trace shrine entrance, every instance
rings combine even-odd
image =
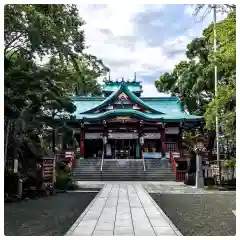
[[[136,150],[137,140],[135,139],[109,139],[108,144],[111,149],[112,153],[111,154],[112,158],[117,159],[133,159],[137,157],[136,154]],[[106,150],[107,155],[111,155],[107,153],[109,149],[107,147],[107,152]]]

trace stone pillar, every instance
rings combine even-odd
[[[160,129],[161,139],[161,149],[162,157],[165,157],[166,151],[166,141],[165,130],[165,126],[163,125],[164,126]]]
[[[196,188],[204,188],[204,180],[203,176],[202,163],[202,157],[198,152],[196,155]]]
[[[80,135],[80,158],[84,158],[84,142],[85,136],[84,125],[82,122],[81,126]]]
[[[104,143],[104,138],[105,136],[107,140],[108,138],[108,131],[107,124],[105,120],[103,120],[103,128],[104,126],[103,133],[103,149],[104,159],[106,157],[107,143],[108,142]]]

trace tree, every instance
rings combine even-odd
[[[71,58],[77,57],[77,54],[81,54],[85,46],[85,41],[83,32],[81,28],[84,22],[79,16],[76,5],[48,4],[49,5],[43,4],[20,4],[16,5],[8,4],[4,6],[4,38],[5,42],[4,47],[4,51],[5,55],[11,52],[11,54],[7,57],[10,58],[16,52],[23,51],[25,55],[32,58],[36,57],[36,54],[41,57],[48,55],[58,55],[61,60],[68,60],[70,56]]]
[[[195,9],[193,13],[193,16],[196,17],[200,16],[200,21],[202,21],[207,15],[211,13],[213,8],[216,7],[216,11],[219,13],[223,14],[224,13],[228,13],[232,11],[236,10],[236,5],[232,4],[195,4]]]
[[[218,106],[221,110],[220,125],[223,133],[227,136],[231,135],[235,130],[235,96],[236,62],[236,13],[234,9],[228,14],[227,18],[217,24],[216,26],[218,38],[218,51],[216,55],[213,50],[213,26],[211,23],[203,32],[203,37],[193,39],[187,47],[186,54],[188,61],[182,61],[176,65],[171,73],[165,73],[154,83],[159,92],[166,92],[175,95],[181,96],[186,109],[190,114],[203,115],[205,116],[206,125],[205,126],[211,136],[214,137],[215,126],[216,106]],[[214,84],[214,69],[215,63],[218,67],[219,93],[218,98],[214,97],[215,93]],[[209,142],[213,142],[210,138]]]
[[[233,142],[236,142],[236,11],[232,11],[225,20],[218,24],[217,33],[219,45],[217,53],[211,56],[212,60],[216,59],[216,63],[218,67],[219,72],[223,74],[219,77],[218,96],[211,101],[207,107],[205,115],[206,125],[207,129],[215,129],[215,122],[216,112],[218,111],[219,118],[219,122],[222,132],[225,137],[229,139]]]
[[[79,16],[76,5],[66,5],[56,4],[42,5],[25,4],[11,5],[9,4],[4,6],[4,49],[5,75],[4,88],[5,110],[4,114],[5,120],[5,147],[5,162],[9,161],[12,166],[13,159],[20,159],[22,164],[26,158],[29,163],[34,163],[27,155],[31,153],[32,158],[38,158],[44,154],[47,146],[44,142],[44,138],[51,127],[55,137],[55,128],[64,131],[67,127],[64,121],[56,121],[56,118],[61,119],[65,119],[71,117],[71,113],[75,112],[75,107],[71,100],[71,96],[77,87],[78,91],[88,94],[98,94],[100,87],[97,81],[97,77],[101,76],[107,69],[101,61],[95,57],[84,52],[85,44],[84,33],[82,29],[84,22]],[[38,62],[37,58],[41,59],[48,57],[49,61],[44,64]]]

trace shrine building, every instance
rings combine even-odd
[[[143,91],[141,83],[137,81],[105,81],[103,88],[103,97],[92,97],[76,96],[72,99],[77,108],[74,114],[75,119],[67,123],[75,129],[75,138],[79,141],[80,153],[80,157],[85,159],[89,158],[120,159],[138,159],[143,157],[152,159],[157,158],[168,157],[170,152],[181,153],[183,151],[182,140],[182,135],[183,129],[195,128],[200,125],[203,117],[187,114],[184,110],[183,105],[179,98],[175,96],[159,97],[141,97]]]

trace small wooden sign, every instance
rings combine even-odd
[[[43,180],[45,184],[50,183],[54,185],[55,179],[55,158],[48,157],[44,157],[46,158],[43,158],[42,165],[42,174]]]

